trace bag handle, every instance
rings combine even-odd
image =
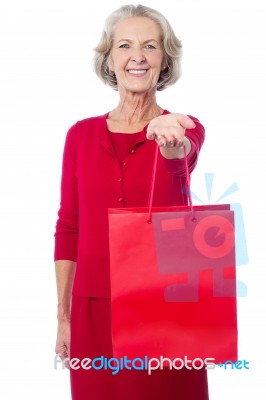
[[[159,147],[160,146],[156,145],[154,160],[152,174],[148,206],[148,216],[147,223],[152,223],[152,206],[154,195],[155,182],[156,178],[156,174],[158,159]],[[196,221],[194,208],[192,203],[192,199],[190,185],[190,178],[188,164],[187,155],[185,146],[183,146],[184,154],[184,159],[186,178],[186,188],[185,190],[188,197],[188,202],[191,210],[192,216],[192,221]]]

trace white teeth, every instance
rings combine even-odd
[[[141,74],[147,71],[145,70],[129,70],[128,72],[132,74]]]

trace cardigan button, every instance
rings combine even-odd
[[[124,201],[123,200],[123,198],[121,197],[117,200],[120,202]]]
[[[127,164],[127,162],[124,162],[122,165],[124,168]]]
[[[122,177],[120,177],[119,179],[118,177],[118,182],[121,182],[122,181]]]
[[[135,153],[135,149],[132,149],[130,152],[131,154]]]

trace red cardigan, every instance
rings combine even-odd
[[[146,139],[146,128],[138,135],[136,143],[126,156],[121,164],[116,157],[106,122],[109,113],[101,116],[89,118],[79,121],[69,129],[66,138],[63,156],[61,187],[61,201],[56,224],[54,260],[68,260],[77,261],[77,265],[73,289],[74,295],[110,298],[110,293],[109,253],[108,234],[108,208],[134,207],[147,206],[149,194],[154,155],[156,143]],[[187,204],[187,198],[182,192],[185,182],[184,159],[166,160],[159,152],[153,206],[182,205]],[[192,144],[191,151],[188,156],[188,162],[190,173],[195,167],[199,152],[204,139],[204,128],[195,117],[191,117],[196,124],[196,128],[185,131]]]

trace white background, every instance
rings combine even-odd
[[[53,369],[54,346],[56,331],[56,292],[53,261],[54,229],[58,209],[62,153],[66,130],[79,119],[104,113],[116,106],[118,94],[102,84],[93,73],[91,63],[94,48],[98,42],[106,15],[125,3],[120,1],[46,0],[0,0],[0,134],[1,192],[0,196],[1,272],[0,290],[1,302],[0,398],[6,400],[25,399],[29,400],[70,399],[68,372]],[[206,128],[206,139],[197,168],[192,177],[192,189],[206,202],[204,172],[215,172],[212,203],[235,181],[240,189],[224,201],[241,203],[243,208],[249,256],[248,265],[238,267],[239,277],[248,285],[248,297],[238,299],[239,323],[239,358],[250,361],[250,370],[221,371],[217,368],[209,373],[210,399],[263,399],[266,395],[264,372],[265,356],[264,338],[266,333],[264,304],[265,270],[263,246],[265,241],[262,226],[264,219],[263,201],[265,145],[265,40],[265,0],[152,0],[143,4],[156,8],[166,16],[183,44],[184,51],[181,81],[157,96],[159,104],[171,111],[194,115],[199,118]]]

